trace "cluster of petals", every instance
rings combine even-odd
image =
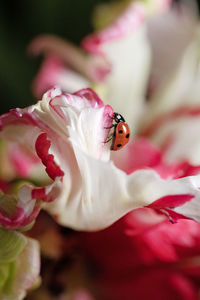
[[[194,300],[198,299],[199,281],[200,268],[199,264],[200,238],[199,239],[200,228],[199,223],[191,220],[180,220],[175,224],[171,224],[165,216],[157,213],[153,210],[143,208],[130,213],[105,230],[94,233],[83,233],[80,242],[86,260],[90,267],[95,266],[95,270],[93,276],[95,289],[99,299],[111,299],[116,300],[124,298],[128,300],[133,299],[141,300],[149,298],[151,299]]]
[[[2,138],[23,148],[25,143],[35,160],[39,159],[44,166],[49,177],[48,185],[39,187],[25,185],[21,187],[15,200],[16,206],[15,214],[10,218],[1,209],[0,222],[5,227],[14,223],[16,213],[20,207],[24,210],[21,227],[32,221],[42,207],[52,215],[58,224],[82,231],[96,231],[80,233],[80,243],[81,255],[85,255],[86,263],[96,267],[92,281],[98,299],[168,299],[196,300],[198,296],[199,274],[200,226],[190,218],[199,221],[200,186],[199,131],[199,31],[194,13],[181,6],[167,12],[170,1],[158,1],[148,9],[151,13],[147,12],[147,4],[131,1],[129,5],[121,3],[113,4],[112,9],[105,5],[96,11],[95,24],[102,28],[106,22],[111,24],[84,38],[81,50],[56,36],[42,36],[35,39],[29,47],[29,51],[36,54],[42,53],[46,55],[42,67],[33,84],[34,93],[38,99],[46,92],[41,101],[31,107],[15,110],[2,117]],[[108,137],[114,111],[121,113],[130,126],[133,139],[124,149],[111,153],[109,143],[105,143]],[[53,85],[60,86],[64,93],[56,88],[46,91]],[[19,136],[13,129],[21,128]],[[118,14],[123,6],[124,12]]]
[[[1,117],[1,137],[9,141],[18,143],[22,147],[26,146],[34,155],[39,157],[47,173],[51,180],[47,186],[36,187],[26,183],[19,188],[15,202],[12,196],[5,196],[2,193],[0,221],[5,228],[17,228],[25,226],[33,221],[41,208],[41,203],[46,203],[42,206],[53,215],[60,224],[81,230],[96,230],[104,228],[110,225],[130,210],[146,206],[162,209],[174,219],[181,215],[197,219],[199,218],[197,210],[200,197],[200,178],[198,174],[193,176],[184,176],[192,166],[187,165],[179,176],[179,166],[169,166],[165,165],[160,154],[144,139],[131,143],[114,158],[110,160],[110,145],[106,142],[109,131],[108,127],[112,124],[113,109],[108,105],[104,105],[95,92],[90,89],[84,89],[72,94],[64,94],[58,89],[52,89],[46,93],[41,101],[34,105],[24,109],[15,109]],[[15,203],[12,208],[4,208],[6,203]],[[198,169],[192,173],[198,173]],[[10,199],[6,202],[5,197]]]
[[[153,45],[154,40],[152,33],[155,27],[152,23],[153,17],[147,16],[147,8],[140,3],[134,1],[127,6],[122,14],[109,26],[85,38],[82,45],[90,54],[86,55],[72,45],[54,36],[45,36],[37,38],[30,44],[29,51],[36,53],[48,53],[47,58],[41,72],[36,79],[34,87],[45,89],[49,85],[58,84],[65,90],[70,90],[70,84],[72,94],[66,93],[62,94],[57,88],[47,92],[39,103],[23,110],[16,110],[2,119],[3,136],[7,139],[12,139],[6,131],[6,127],[17,120],[17,124],[22,124],[28,139],[22,138],[46,167],[46,172],[53,181],[47,187],[37,188],[24,186],[19,191],[19,195],[30,193],[29,203],[38,203],[38,198],[46,203],[44,207],[55,217],[59,224],[82,230],[98,230],[110,225],[130,210],[146,206],[161,210],[169,216],[171,221],[175,221],[180,217],[187,217],[198,220],[199,192],[199,164],[194,165],[192,161],[185,159],[170,161],[166,160],[166,152],[160,153],[145,139],[137,138],[138,133],[150,137],[148,131],[151,126],[149,116],[153,116],[157,108],[155,99],[149,100],[150,106],[145,104],[145,89],[149,72],[150,62],[150,50],[149,43],[146,37],[146,25],[149,26],[149,38]],[[113,111],[118,111],[125,117],[136,139],[118,153],[110,155],[109,143],[105,143],[109,132],[104,128],[113,122],[111,118]],[[166,31],[169,18],[175,22],[180,12],[180,22],[185,22],[189,28],[183,39],[187,40],[189,33],[193,32],[194,25],[187,11],[165,13],[163,26]],[[90,89],[83,89],[76,93],[73,89],[86,85],[94,86],[111,106],[105,106],[96,94]],[[169,2],[160,1],[160,10],[163,14]],[[144,124],[140,124],[141,115],[145,120]],[[162,86],[161,81],[157,86],[158,90]],[[67,63],[69,67],[64,67],[63,62]],[[141,71],[138,76],[136,69]],[[154,93],[154,99],[158,94]]]
[[[186,218],[200,221],[199,207],[200,203],[199,114],[199,34],[194,14],[180,5],[173,11],[166,12],[171,1],[157,0],[155,6],[151,0],[145,4],[137,1],[131,1],[123,5],[123,13],[119,15],[118,4],[113,4],[113,9],[109,11],[109,16],[105,14],[109,6],[102,6],[96,13],[96,25],[102,27],[107,18],[112,23],[83,39],[82,50],[55,36],[42,36],[35,39],[29,47],[29,51],[36,54],[45,53],[46,57],[40,72],[32,85],[37,99],[42,98],[39,102],[26,108],[17,108],[0,117],[0,138],[5,142],[16,173],[30,181],[21,183],[16,194],[7,194],[8,184],[2,180],[0,199],[0,223],[4,231],[19,233],[12,230],[31,226],[36,219],[41,209],[45,209],[55,220],[58,224],[81,231],[95,231],[95,233],[82,233],[81,244],[83,251],[100,269],[96,279],[100,299],[134,299],[146,299],[150,294],[153,299],[179,299],[192,300],[197,298],[197,286],[199,273],[198,258],[200,246],[199,235],[199,224]],[[23,288],[12,297],[23,299],[26,289],[30,287],[36,279],[39,271],[38,242],[28,239],[12,259],[19,267],[26,258],[30,258],[31,250],[35,251],[35,268],[28,279],[28,272],[20,273],[13,285],[15,292],[20,281]],[[125,118],[131,129],[131,142],[123,149],[112,154],[110,148],[109,135],[113,136],[113,112],[119,112]],[[166,41],[171,45],[171,52],[162,51]],[[37,186],[30,184],[35,175],[38,179]],[[159,282],[158,290],[154,290],[155,282]],[[187,29],[181,34],[183,26]]]

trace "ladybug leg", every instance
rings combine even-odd
[[[107,143],[113,139],[113,133],[109,136],[108,137],[107,139],[104,143],[103,141],[104,144]]]
[[[112,116],[109,114],[106,115],[113,120],[114,120],[114,115]]]
[[[108,139],[104,142],[103,143],[105,144],[111,141],[113,137],[108,137]]]
[[[116,124],[112,124],[112,126],[108,127],[104,127],[104,129],[110,129],[114,127],[115,125]]]

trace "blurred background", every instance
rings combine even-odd
[[[22,107],[33,103],[34,100],[30,88],[31,81],[34,77],[38,69],[42,59],[41,57],[33,58],[28,56],[27,51],[27,46],[34,37],[40,34],[47,33],[56,34],[78,44],[85,35],[92,31],[91,14],[95,5],[104,2],[109,2],[109,0],[32,0],[19,0],[15,1],[9,0],[1,0],[0,9],[0,84],[1,102],[0,113],[6,112],[10,109],[16,107]]]

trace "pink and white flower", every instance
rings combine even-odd
[[[2,206],[0,221],[5,228],[15,228],[24,226],[33,221],[41,206],[41,202],[45,203],[43,207],[54,216],[59,224],[82,230],[96,230],[107,227],[129,211],[140,207],[147,206],[163,209],[176,219],[177,213],[192,218],[199,219],[198,209],[200,193],[200,177],[196,174],[198,170],[194,172],[195,176],[180,178],[176,172],[159,170],[159,165],[162,166],[162,160],[158,157],[153,166],[148,163],[155,154],[149,145],[144,146],[150,149],[142,162],[138,163],[137,155],[131,159],[128,168],[126,166],[118,168],[110,158],[110,145],[106,142],[109,131],[108,127],[112,124],[113,109],[109,105],[105,106],[96,93],[89,89],[84,89],[72,94],[64,94],[58,89],[52,89],[45,94],[42,100],[35,105],[22,109],[16,109],[1,117],[1,138],[14,142],[23,148],[25,144],[33,154],[41,159],[42,164],[46,167],[46,172],[53,182],[43,187],[36,187],[25,184],[19,189],[15,207],[11,211],[8,204],[9,215],[3,210],[4,200]],[[137,146],[137,142],[129,146],[133,148],[126,157],[128,161]],[[116,161],[123,160],[123,151]]]
[[[197,299],[199,280],[199,223],[184,219],[188,217],[199,221],[199,192],[200,176],[199,143],[198,64],[199,43],[196,39],[197,21],[192,13],[180,7],[166,13],[167,1],[153,1],[160,5],[150,8],[152,14],[158,6],[164,15],[157,17],[147,17],[147,7],[134,0],[129,7],[125,5],[124,13],[107,27],[87,37],[83,43],[85,52],[58,38],[50,36],[43,36],[33,42],[30,48],[34,52],[42,52],[49,54],[40,74],[35,83],[39,91],[54,84],[60,84],[62,89],[72,92],[85,84],[96,89],[112,107],[104,105],[95,93],[88,88],[73,94],[62,94],[57,88],[46,93],[42,101],[32,107],[16,111],[3,118],[6,126],[3,126],[4,138],[13,140],[7,129],[16,120],[30,135],[27,143],[34,154],[41,159],[52,182],[48,187],[37,188],[24,186],[19,192],[19,201],[21,191],[31,190],[30,203],[37,203],[36,197],[41,199],[42,206],[53,216],[59,224],[80,230],[95,231],[107,227],[116,221],[113,225],[103,231],[92,233],[83,233],[82,245],[84,250],[100,269],[97,275],[97,288],[101,299],[132,299],[134,294],[135,299],[179,299],[192,300]],[[113,108],[124,116],[133,129],[135,140],[119,151],[110,154],[109,144],[104,144],[109,134],[105,127],[110,125]],[[59,67],[48,68],[54,60],[53,53],[59,56]],[[70,77],[70,70],[79,76],[80,81]],[[149,73],[150,83],[147,102],[146,95]],[[170,44],[170,52],[164,52],[166,43]],[[45,80],[46,70],[51,82]],[[156,143],[160,149],[151,144],[150,139]],[[76,83],[75,87],[70,83],[70,79]],[[13,113],[15,118],[7,122]],[[172,225],[169,221],[176,222],[180,218],[178,223]],[[182,27],[186,28],[182,34]],[[154,283],[158,283],[157,290]]]

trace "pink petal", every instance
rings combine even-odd
[[[58,81],[59,75],[62,71],[63,67],[63,64],[59,57],[55,55],[51,54],[46,57],[40,69],[40,71],[35,78],[32,84],[32,87],[33,93],[36,98],[36,99],[40,99],[45,92],[54,86],[58,84]]]
[[[82,41],[82,45],[85,50],[92,53],[97,54],[102,54],[101,45],[101,44],[105,43],[114,39],[117,39],[127,34],[137,28],[144,20],[145,15],[145,11],[144,6],[141,5],[137,3],[132,3],[123,14],[122,16],[113,23],[113,25],[103,30],[88,36]]]
[[[73,94],[81,97],[85,97],[89,102],[90,100],[92,107],[96,106],[98,104],[99,107],[103,107],[104,105],[103,101],[99,98],[99,97],[92,89],[88,88],[85,89],[81,89]]]
[[[60,168],[55,162],[54,160],[54,156],[48,152],[50,147],[51,143],[48,139],[47,141],[47,133],[43,133],[39,135],[36,141],[35,146],[37,154],[40,158],[42,161],[42,162],[46,167],[46,171],[50,178],[54,180],[55,180],[56,177],[60,177],[64,176],[64,173]]]
[[[175,207],[180,206],[191,200],[194,196],[193,195],[185,194],[183,195],[168,195],[161,198],[155,201],[148,206],[148,207],[152,208],[159,209],[166,207],[171,208]]]

